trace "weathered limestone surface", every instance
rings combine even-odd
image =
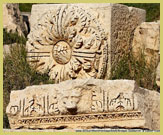
[[[34,86],[30,86],[22,90],[12,91],[10,97],[10,102],[6,110],[9,119],[10,125],[12,129],[17,128],[32,128],[37,129],[44,128],[42,129],[50,128],[54,129],[60,127],[77,129],[81,128],[83,129],[87,128],[100,127],[104,128],[111,127],[134,128],[145,128],[155,130],[160,130],[160,95],[158,92],[152,91],[137,87],[135,81],[127,80],[110,80],[88,79],[77,79],[75,80],[69,80],[62,82],[58,84],[54,84]]]
[[[142,52],[145,56],[145,57],[147,64],[152,64],[156,69],[160,60],[160,54],[159,56],[160,48],[160,23],[158,22],[145,22],[138,26],[135,31],[134,36],[132,47],[132,49],[134,56],[138,58]]]
[[[7,3],[8,4],[3,4],[3,28],[6,28],[8,32],[18,32],[19,35],[23,35],[24,37],[24,35],[27,31],[25,26],[23,20],[22,16],[20,15],[19,4],[15,4]]]
[[[12,45],[4,44],[3,47],[3,57],[5,57],[5,55],[10,53],[10,46]]]
[[[17,44],[18,43],[15,43],[11,44],[4,44],[3,47],[3,57],[6,57],[4,56],[10,54],[10,48],[16,46]]]
[[[145,21],[145,11],[140,9],[129,7],[123,5],[117,4],[108,4],[103,4],[38,4],[32,6],[31,19],[31,31],[28,37],[27,47],[28,51],[28,59],[29,63],[33,66],[40,72],[45,72],[49,69],[49,76],[57,83],[66,80],[86,78],[109,78],[112,66],[113,68],[119,60],[121,56],[125,54],[129,50],[131,41],[133,37],[133,32],[136,27],[141,23]]]
[[[156,70],[156,82],[157,86],[161,87],[160,86],[160,61],[159,63]]]

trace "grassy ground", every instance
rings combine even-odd
[[[3,29],[3,45],[6,44],[10,44],[14,43],[25,44],[27,40],[26,39],[25,37],[21,36],[20,37],[18,33],[9,33],[5,30],[7,29]]]
[[[130,6],[135,7],[143,9],[145,9],[147,14],[146,17],[146,21],[148,22],[155,21],[160,19],[160,4],[158,3],[120,3],[128,6]],[[20,3],[19,5],[20,11],[27,12],[31,12],[31,8],[34,3]]]
[[[147,64],[143,53],[141,53],[139,58],[135,58],[132,54],[131,52],[128,54],[127,54],[121,58],[120,62],[119,62],[115,69],[113,66],[113,68],[110,79],[112,80],[119,79],[124,79],[135,80],[137,82],[138,86],[149,89],[150,90],[154,90],[159,91],[159,89],[156,83],[156,67],[154,67],[151,59],[151,63]]]

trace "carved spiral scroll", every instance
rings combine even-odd
[[[88,13],[83,9],[76,6],[60,6],[57,10],[49,11],[42,15],[42,16],[35,25],[28,36],[27,46],[28,54],[28,60],[31,66],[35,67],[37,71],[44,73],[44,72],[49,71],[49,75],[51,79],[52,79],[57,83],[66,80],[80,78],[91,78],[89,77],[98,78],[103,78],[106,69],[107,59],[107,39],[103,30],[97,20]]]

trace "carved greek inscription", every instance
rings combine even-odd
[[[134,108],[133,95],[132,98],[127,98],[125,97],[123,92],[119,93],[119,94],[116,98],[112,98],[109,102],[109,111],[122,111],[133,110]]]
[[[63,114],[77,114],[78,110],[78,104],[82,95],[82,91],[81,88],[76,88],[72,90],[62,91],[61,93],[50,95],[48,94],[40,96],[36,96],[28,97],[22,99],[17,103],[19,104],[11,105],[10,108],[10,115],[14,116],[19,115],[22,117],[32,117],[47,116],[51,116]],[[122,92],[122,93],[112,95],[107,91],[99,87],[92,86],[91,91],[91,101],[90,105],[84,106],[89,109],[90,107],[90,113],[116,112],[125,111],[129,111],[134,110],[134,105],[136,101],[134,99],[133,95],[127,93],[127,94]],[[80,109],[80,113],[83,113],[84,110]]]
[[[60,112],[57,105],[58,104],[58,100],[56,96],[52,97],[48,95],[47,98],[47,114],[49,115],[53,115],[60,114]]]
[[[56,115],[60,113],[59,109],[58,108],[58,104],[57,106],[58,101],[56,96],[52,96],[46,95],[48,96],[35,97],[35,96],[30,98],[28,97],[20,100],[20,104],[18,105],[14,105],[10,107],[10,115],[16,116],[14,115],[20,115],[22,117],[34,117],[41,116],[52,115]]]
[[[9,110],[10,114],[14,116],[21,112],[21,110],[22,104],[21,99],[16,106],[16,103],[15,105],[11,105],[10,109]]]
[[[107,112],[109,107],[108,103],[109,101],[109,99],[108,94],[110,94],[106,91],[99,88],[100,89],[93,89],[92,92],[92,112]]]

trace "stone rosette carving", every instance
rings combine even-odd
[[[30,51],[34,47],[29,47],[30,52],[28,55],[30,59],[29,62],[36,67],[39,72],[46,72],[43,70],[50,69],[49,75],[53,78],[57,75],[55,82],[59,82],[63,79],[56,80],[59,78],[64,78],[63,80],[78,78],[87,78],[91,77],[95,78],[106,79],[110,78],[112,73],[115,71],[117,65],[123,56],[130,51],[131,44],[133,37],[134,31],[138,25],[145,21],[146,11],[138,8],[130,7],[121,4],[101,3],[85,3],[81,4],[33,4],[31,12],[31,29],[36,32],[35,36],[40,37],[39,34],[43,24],[47,24],[48,26],[52,26],[52,24],[42,23],[38,29],[39,30],[35,30],[36,25],[41,24],[41,19],[43,23],[44,22],[51,19],[43,19],[49,11],[49,15],[55,16],[58,20],[56,24],[57,28],[55,32],[50,36],[53,37],[54,33],[57,33],[56,37],[60,37],[57,41],[62,38],[60,33],[62,33],[65,38],[67,33],[71,40],[63,40],[67,43],[59,42],[58,41],[58,45],[53,49],[55,50],[59,49],[58,46],[64,46],[60,48],[68,48],[69,51],[69,45],[71,50],[66,53],[66,58],[56,51],[54,55],[52,55],[52,52],[54,44],[50,46],[51,45],[46,44],[47,48],[38,44],[35,39],[38,39],[32,37],[32,32],[29,34],[31,35],[30,40],[32,39],[32,44],[39,49],[39,52],[31,53],[37,50]],[[46,38],[48,40],[46,33],[51,33],[51,29],[49,32],[44,31],[43,34]],[[61,30],[67,22],[72,25],[65,26],[67,27],[63,30]],[[64,72],[67,78],[63,77],[62,71],[59,69],[64,69]],[[98,46],[101,42],[100,48],[98,49],[94,46]],[[84,49],[90,47],[89,43],[94,44],[88,49]],[[88,60],[88,57],[95,57],[93,58]],[[97,36],[91,40],[94,35]],[[47,27],[50,29],[55,27]],[[88,32],[91,28],[92,32]],[[77,38],[77,46],[75,44]],[[78,60],[74,62],[74,58]],[[54,65],[54,60],[57,64]],[[61,68],[65,65],[66,68]],[[58,27],[57,25],[63,23]],[[73,31],[75,27],[77,30]],[[37,54],[40,52],[42,54]],[[53,58],[55,55],[55,60]],[[62,64],[68,62],[67,64],[66,64]],[[59,34],[57,30],[59,30]],[[72,38],[70,35],[72,34]],[[67,68],[68,65],[70,66]]]
[[[31,65],[36,68],[36,70],[43,73],[48,70],[50,78],[54,80],[57,83],[66,80],[80,78],[103,78],[106,69],[107,61],[107,50],[108,44],[106,36],[104,31],[98,20],[95,19],[92,14],[88,13],[83,9],[76,6],[68,6],[64,5],[57,8],[57,10],[51,10],[44,13],[38,21],[33,27],[28,37],[27,47],[28,53],[28,60]]]

